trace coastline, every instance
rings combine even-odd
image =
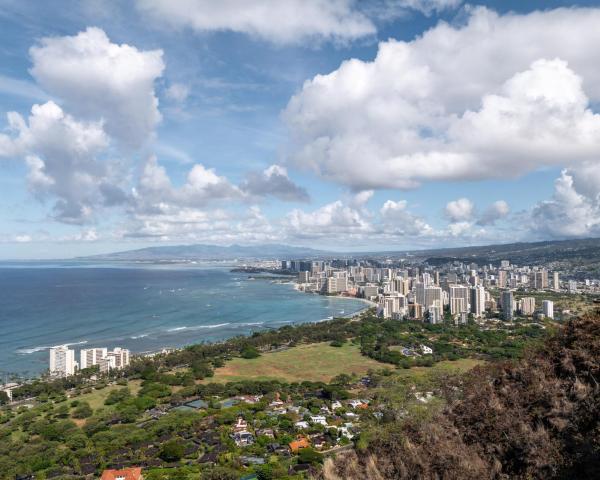
[[[180,350],[195,344],[224,342],[235,336],[248,336],[257,331],[278,329],[286,325],[297,325],[305,323],[318,323],[336,318],[356,318],[374,304],[364,299],[339,295],[308,299],[295,293],[306,293],[298,289],[296,283],[288,279],[268,282],[260,289],[263,297],[258,297],[265,305],[246,313],[249,318],[227,318],[228,311],[221,308],[217,302],[189,295],[187,285],[177,285],[168,279],[154,286],[147,281],[134,285],[135,290],[152,299],[154,304],[137,304],[144,309],[135,313],[136,318],[145,315],[152,319],[164,317],[163,312],[156,310],[156,305],[170,302],[169,307],[173,305],[172,299],[186,298],[189,303],[197,304],[194,320],[176,318],[171,324],[153,327],[142,322],[139,326],[149,328],[141,333],[119,332],[114,334],[114,340],[104,340],[86,336],[85,330],[72,340],[66,336],[38,343],[17,344],[7,357],[12,364],[26,360],[29,368],[11,369],[12,373],[19,375],[23,380],[39,378],[47,371],[47,350],[54,345],[72,345],[78,358],[80,348],[97,346],[120,347],[130,349],[132,357],[145,357],[157,355],[162,352]],[[225,290],[219,285],[219,296],[233,295],[244,303],[246,296],[256,291],[253,281],[232,278],[223,283]],[[58,282],[52,279],[52,287],[58,291],[65,287],[66,282]],[[288,305],[269,302],[287,301],[286,297],[295,298]],[[263,321],[262,315],[271,310]],[[87,318],[85,310],[80,315]],[[91,300],[86,300],[87,307]],[[294,293],[289,292],[293,287]],[[85,269],[72,269],[80,271]]]

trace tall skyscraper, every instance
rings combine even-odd
[[[427,286],[424,291],[424,301],[423,305],[426,310],[433,306],[437,306],[442,307],[443,303],[442,294],[442,288],[433,286]]]
[[[544,316],[553,319],[554,317],[553,301],[548,300],[544,300],[542,303],[542,309]]]
[[[548,270],[544,269],[533,272],[533,287],[536,289],[544,289],[548,288]]]
[[[507,284],[507,271],[505,270],[499,270],[498,272],[497,285],[500,288],[505,288]]]
[[[509,290],[502,291],[501,297],[502,311],[504,321],[505,320],[513,320],[514,316],[514,301],[513,292]]]
[[[520,310],[523,315],[532,315],[535,311],[535,298],[533,297],[525,297],[520,300],[521,305]]]
[[[51,374],[59,376],[68,376],[74,374],[78,366],[75,360],[75,351],[70,349],[65,345],[62,346],[52,347],[49,352],[49,370]]]
[[[485,311],[485,290],[483,286],[474,286],[471,290],[471,313],[476,317],[482,317]]]
[[[560,290],[559,274],[560,273],[555,271],[554,273],[553,271],[553,277],[552,288],[556,291]]]
[[[417,282],[415,285],[415,302],[421,305],[425,305],[425,284],[421,282]]]
[[[450,310],[452,315],[455,315],[464,312],[468,311],[469,307],[470,293],[468,287],[460,285],[450,285],[449,289],[450,295]]]

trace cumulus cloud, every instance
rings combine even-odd
[[[473,202],[466,198],[461,198],[456,200],[448,202],[445,209],[445,212],[448,218],[453,222],[458,222],[470,220],[473,216],[474,206]]]
[[[161,118],[153,84],[162,74],[164,67],[161,50],[143,51],[129,45],[112,43],[102,29],[90,27],[74,36],[46,37],[29,50],[33,65],[30,72],[42,88],[60,99],[65,109],[74,115],[93,120],[104,119],[106,132],[126,146],[136,147],[142,144],[153,132]]]
[[[311,212],[305,212],[299,209],[295,209],[288,213],[283,222],[287,236],[297,238],[332,237],[336,235],[355,236],[361,236],[373,230],[372,226],[367,219],[364,218],[361,212],[349,206],[339,200],[334,202],[327,204]]]
[[[260,173],[253,172],[249,174],[240,187],[246,193],[253,196],[265,196],[269,195],[284,201],[297,202],[308,202],[310,198],[305,188],[296,185],[289,177],[287,171],[284,167],[277,165],[272,165]]]
[[[429,235],[433,234],[433,229],[425,221],[409,212],[407,208],[407,202],[404,200],[399,201],[387,200],[383,205],[380,211],[384,232],[390,234],[397,236],[414,236]]]
[[[175,2],[168,0],[137,0],[137,8],[156,22],[178,28],[189,28],[200,32],[229,31],[248,34],[274,43],[283,44],[297,43],[305,39],[348,41],[375,33],[375,26],[367,17],[353,7],[354,2],[350,0],[289,0],[283,1],[261,0],[221,0],[217,2],[209,0],[186,0]]]
[[[225,244],[235,242],[247,243],[268,242],[281,240],[280,232],[275,231],[273,227],[263,214],[259,207],[253,206],[238,214],[220,209],[206,210],[184,207],[167,213],[151,214],[139,214],[128,223],[122,235],[126,237],[153,239],[161,241],[178,241]]]
[[[482,226],[491,225],[495,224],[498,220],[505,218],[508,214],[510,210],[509,206],[507,202],[503,200],[498,200],[489,206],[481,215],[477,221],[477,224]]]
[[[182,207],[197,209],[205,207],[210,203],[221,200],[242,198],[243,194],[238,187],[231,184],[225,177],[217,175],[214,169],[209,169],[200,164],[195,164],[188,173],[184,184],[178,188],[173,185],[164,166],[160,165],[155,157],[151,156],[147,160],[142,170],[138,184],[133,193],[137,211],[145,213],[172,214]]]
[[[554,193],[551,199],[540,202],[534,207],[531,213],[532,227],[533,231],[544,236],[557,238],[572,237],[579,237],[600,234],[600,203],[598,195],[590,196],[577,191],[573,173],[563,169],[560,176],[555,180]]]
[[[600,9],[562,9],[521,15],[511,14],[501,16],[484,8],[474,8],[465,25],[455,26],[441,23],[411,42],[391,40],[381,43],[376,57],[371,63],[355,59],[345,61],[336,71],[307,80],[300,92],[291,98],[283,114],[291,133],[290,158],[298,164],[312,169],[322,176],[357,189],[384,188],[412,188],[424,181],[500,178],[511,178],[547,165],[569,165],[594,160],[600,145],[600,116],[591,111],[590,104],[600,100],[600,72],[594,67],[600,60],[600,51],[592,47],[600,41]]]
[[[89,122],[79,121],[63,111],[60,106],[51,101],[41,105],[34,105],[27,120],[15,112],[8,112],[9,130],[13,135],[0,136],[0,144],[4,146],[4,151],[0,151],[0,155],[23,156],[29,171],[27,177],[29,188],[36,197],[43,199],[51,197],[56,199],[53,209],[53,217],[62,222],[78,224],[92,221],[96,208],[101,205],[112,205],[126,202],[126,195],[121,188],[120,171],[118,165],[106,159],[105,152],[109,145],[109,138],[104,131],[102,122]]]

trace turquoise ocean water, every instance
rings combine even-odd
[[[125,347],[137,353],[159,350],[163,347],[177,347],[205,341],[214,341],[267,328],[275,328],[288,324],[319,321],[335,316],[347,316],[366,308],[360,300],[325,297],[297,292],[291,284],[274,283],[268,280],[250,280],[247,274],[229,272],[229,267],[210,266],[104,265],[69,262],[62,263],[0,263],[0,375],[10,372],[32,375],[47,369],[49,346],[69,343],[75,350],[94,346]]]

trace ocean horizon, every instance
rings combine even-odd
[[[135,354],[157,351],[163,348],[178,348],[202,342],[214,342],[268,328],[278,328],[285,325],[321,321],[337,316],[350,316],[366,308],[365,303],[357,299],[321,296],[297,291],[292,283],[250,278],[248,274],[230,271],[233,266],[220,264],[128,264],[69,261],[49,261],[45,262],[0,262],[0,379],[12,373],[31,376],[44,372],[48,367],[48,349],[56,345],[68,345],[75,350],[78,361],[80,348],[121,346],[129,349]]]

